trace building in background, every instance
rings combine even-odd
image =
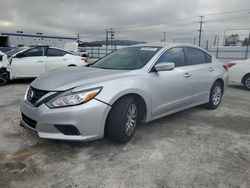
[[[239,39],[239,35],[237,34],[233,34],[227,37],[226,38],[225,42],[225,46],[241,46],[242,45],[242,41],[240,40]]]
[[[16,33],[1,33],[0,38],[0,46],[5,47],[12,47],[23,46],[42,45],[47,45],[56,47],[63,48],[66,43],[72,42],[76,42],[77,40],[77,38],[69,37],[51,36],[43,35],[42,33],[30,34],[25,34],[21,31],[17,31]]]

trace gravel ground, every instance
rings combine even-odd
[[[230,85],[221,105],[217,110],[211,111],[198,107],[174,114],[147,124],[140,125],[137,129],[133,139],[125,145],[115,144],[106,139],[90,142],[69,142],[40,139],[35,135],[19,126],[19,108],[21,100],[30,81],[20,81],[0,88],[0,120],[1,124],[0,139],[0,187],[23,187],[27,188],[40,187],[124,187],[205,187],[218,188],[235,187],[246,188],[250,187],[250,92],[244,90],[241,86]]]

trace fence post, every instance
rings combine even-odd
[[[93,47],[91,47],[91,51],[92,57],[93,59]]]
[[[100,54],[99,47],[98,48],[98,60],[100,58]]]
[[[208,50],[208,39],[206,42],[206,50]]]
[[[218,35],[217,43],[216,56],[216,58],[218,58],[219,48],[219,37]]]
[[[248,57],[249,45],[247,44],[245,56],[245,59],[249,58]]]

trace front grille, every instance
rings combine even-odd
[[[49,92],[50,91],[47,91],[36,89],[32,87],[30,87],[28,92],[27,93],[27,99],[30,103],[34,104],[41,98]]]
[[[36,128],[37,121],[34,120],[28,117],[22,113],[22,120],[30,127],[34,129]]]

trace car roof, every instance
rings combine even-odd
[[[147,46],[151,47],[149,46],[156,47],[163,47],[161,48],[165,47],[169,47],[180,46],[186,46],[198,48],[200,47],[194,45],[183,43],[175,43],[159,42],[152,42],[150,43],[145,43],[134,45],[132,46]]]
[[[166,48],[181,47],[190,47],[199,49],[203,51],[212,56],[212,54],[206,50],[202,48],[191,44],[181,43],[175,43],[159,42],[153,42],[149,43],[145,43],[134,45],[132,46],[145,47],[158,47],[168,49]]]

